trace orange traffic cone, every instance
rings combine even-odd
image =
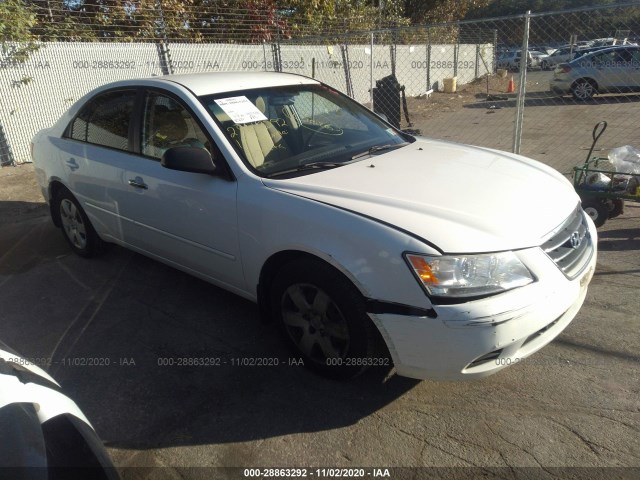
[[[509,81],[506,93],[514,93],[515,89],[515,84],[514,80],[513,75],[512,75]]]

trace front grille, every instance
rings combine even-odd
[[[578,207],[567,220],[551,233],[550,238],[540,246],[543,250],[569,279],[573,279],[581,273],[590,260],[594,250],[593,241],[588,230],[586,217],[580,206]]]

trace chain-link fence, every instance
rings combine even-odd
[[[225,31],[213,27],[187,7],[173,11],[154,8],[151,1],[148,11],[141,10],[137,25],[108,25],[103,36],[86,41],[88,34],[51,30],[40,32],[36,42],[4,43],[0,58],[0,157],[3,164],[29,161],[29,139],[40,129],[52,124],[69,105],[94,87],[118,79],[203,71],[285,71],[310,76],[329,84],[387,117],[391,123],[426,136],[518,152],[542,160],[564,172],[582,159],[591,143],[590,131],[595,123],[605,119],[610,125],[599,146],[603,149],[628,144],[639,145],[637,106],[640,99],[640,56],[637,45],[640,33],[640,6],[636,3],[560,12],[431,25],[346,33],[358,25],[343,20],[346,31],[336,35],[337,25],[331,25],[331,34],[320,36],[300,36],[304,29],[294,33],[282,19],[261,11],[237,12],[239,20]],[[123,42],[125,27],[139,31],[138,35]],[[207,12],[206,19],[220,18],[221,12]]]
[[[335,86],[385,116],[393,123],[410,131],[419,131],[425,136],[517,152],[539,159],[564,172],[583,160],[591,144],[591,131],[597,122],[604,120],[610,125],[596,151],[604,155],[609,148],[629,144],[639,146],[637,107],[640,103],[640,31],[640,6],[636,3],[554,13],[532,14],[476,21],[378,31],[367,34],[349,34],[292,40],[282,44],[281,49],[291,60],[302,52],[315,63],[316,69],[303,72]]]

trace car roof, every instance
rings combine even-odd
[[[618,46],[608,47],[594,49],[593,51],[588,51],[571,60],[568,64],[578,64],[578,62],[583,62],[591,57],[605,53],[613,51],[621,50],[626,49],[640,49],[640,46],[634,45],[622,45]]]
[[[601,48],[593,46],[594,50],[584,54],[580,59],[582,59],[585,57],[608,52],[612,51],[628,49],[640,49],[640,46],[636,45],[630,45],[626,44],[628,45],[610,46]]]
[[[218,72],[212,73],[178,74],[152,78],[164,82],[171,82],[179,84],[190,90],[197,96],[259,88],[308,84],[319,84],[316,80],[306,77],[289,73],[267,72]]]

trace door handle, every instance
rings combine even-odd
[[[134,187],[137,188],[144,189],[148,189],[148,187],[139,176],[134,179],[130,179],[128,182],[129,185]]]
[[[65,161],[66,165],[73,171],[78,169],[79,167],[79,166],[76,161],[75,158],[71,158]]]

